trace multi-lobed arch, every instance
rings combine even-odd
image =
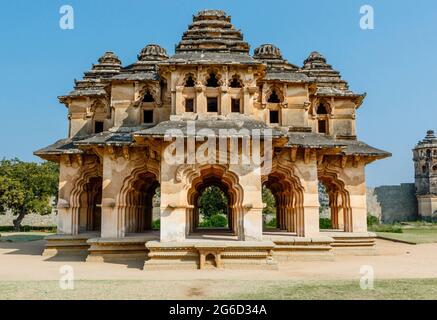
[[[196,226],[198,222],[197,211],[197,201],[202,191],[209,186],[216,185],[227,195],[229,203],[229,222],[230,230],[241,239],[244,239],[242,222],[243,216],[243,205],[244,191],[239,182],[238,175],[229,170],[228,166],[224,165],[206,165],[197,167],[192,165],[190,166],[182,166],[177,172],[177,179],[183,183],[187,195],[188,213],[190,232],[196,231]]]
[[[304,189],[299,179],[293,171],[293,167],[289,163],[285,164],[274,160],[270,174],[262,176],[262,184],[270,190],[275,198],[277,213],[277,225],[280,230],[295,233],[299,236],[303,236],[305,231],[304,228]]]
[[[83,206],[83,195],[87,192],[86,187],[90,182],[94,178],[101,178],[102,169],[97,160],[93,162],[88,164],[82,164],[81,171],[77,180],[76,180],[70,193],[69,201],[69,205],[71,212],[71,224],[72,228],[71,232],[74,236],[80,232],[80,211]]]
[[[124,181],[116,199],[115,206],[117,213],[118,225],[122,227],[116,229],[120,232],[119,236],[123,236],[127,233],[134,233],[146,230],[151,229],[152,217],[152,200],[154,192],[159,185],[160,170],[158,164],[154,164],[150,161],[145,162],[134,168]]]
[[[352,222],[352,210],[350,200],[350,195],[338,173],[334,170],[325,167],[318,170],[318,178],[326,187],[329,198],[329,205],[331,212],[331,217],[332,229],[345,231],[346,232],[352,232],[353,225]]]

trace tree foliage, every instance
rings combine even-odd
[[[274,197],[271,191],[267,187],[263,186],[262,191],[262,200],[266,205],[266,206],[263,210],[263,214],[266,215],[276,215],[276,202]]]
[[[199,199],[199,204],[200,214],[206,219],[212,216],[220,214],[227,215],[228,200],[225,194],[219,187],[215,186],[210,186],[205,189]]]
[[[50,203],[51,197],[56,197],[58,186],[58,178],[59,172],[58,165],[49,162],[37,163],[24,162],[17,159],[8,160],[4,159],[0,161],[0,214],[4,214],[8,210],[18,217],[14,221],[14,226],[15,230],[19,230],[22,221],[27,213],[50,214],[52,209]]]

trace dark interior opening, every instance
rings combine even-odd
[[[185,102],[185,111],[188,112],[194,112],[194,99],[186,99]]]
[[[217,77],[215,73],[211,73],[208,78],[206,86],[209,87],[218,87],[219,85]]]
[[[95,133],[99,133],[103,132],[104,128],[104,124],[103,121],[95,121],[94,126],[94,131]]]
[[[241,88],[242,86],[241,80],[236,76],[235,76],[231,79],[230,83],[230,87],[235,88]]]
[[[150,92],[151,91],[147,91],[144,96],[143,98],[143,102],[154,102],[154,99]]]
[[[207,98],[207,112],[218,112],[218,98],[216,97],[212,98]]]
[[[319,133],[323,133],[325,134],[327,133],[327,129],[326,120],[319,120],[318,123],[318,131]]]
[[[143,122],[146,123],[152,123],[154,122],[153,115],[153,110],[144,110],[143,113]]]
[[[317,109],[317,114],[321,115],[325,115],[328,114],[326,106],[324,104],[320,104]]]
[[[193,87],[195,86],[195,82],[192,76],[190,75],[187,79],[185,83],[185,87]]]
[[[279,122],[279,111],[275,110],[270,110],[270,123],[278,124]]]
[[[241,112],[240,105],[240,99],[231,99],[231,112],[234,113],[239,113]]]
[[[277,91],[273,90],[268,100],[269,103],[280,103],[280,101],[279,97],[276,92]]]

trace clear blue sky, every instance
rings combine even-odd
[[[74,78],[79,79],[106,49],[115,51],[125,65],[134,62],[140,49],[148,43],[159,43],[171,54],[195,12],[208,8],[224,9],[231,15],[235,26],[242,30],[252,49],[263,43],[273,43],[280,47],[284,56],[291,62],[300,65],[312,50],[319,50],[338,69],[354,91],[367,92],[367,97],[357,116],[358,139],[393,153],[393,157],[370,165],[367,170],[368,185],[394,184],[413,181],[412,149],[419,139],[424,137],[427,129],[437,129],[437,2],[433,0],[400,1],[342,0],[284,1],[266,0],[236,1],[178,0],[156,1],[124,0],[61,1],[49,0],[32,1],[14,0],[0,3],[0,91],[0,157],[17,157],[29,161],[36,161],[33,151],[67,135],[67,110],[56,98],[72,89]],[[75,29],[66,31],[59,28],[59,8],[66,3],[75,8]],[[364,31],[359,28],[360,7],[365,4],[373,5],[375,12],[375,30]]]

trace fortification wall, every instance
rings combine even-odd
[[[54,210],[50,215],[46,215],[30,214],[26,215],[22,223],[22,226],[42,226],[40,227],[57,226],[57,218],[56,211]],[[8,212],[4,215],[0,215],[0,226],[13,226],[13,221],[16,217],[10,212]]]
[[[367,188],[367,209],[369,214],[379,217],[382,222],[386,223],[390,223],[402,221],[410,221],[418,218],[418,207],[416,195],[415,186],[413,183],[406,183],[398,186],[382,186],[374,188]]]

